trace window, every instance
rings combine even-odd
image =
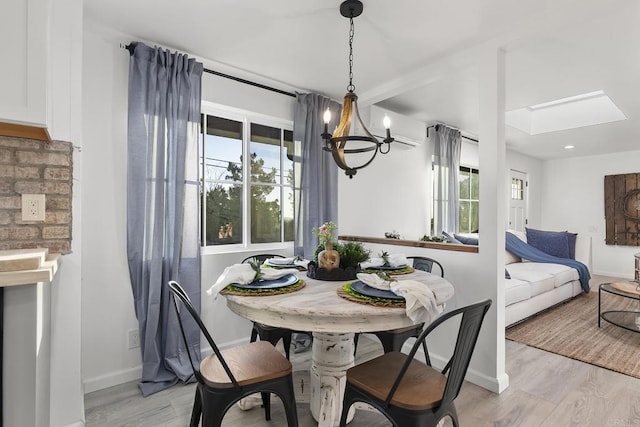
[[[478,232],[479,226],[479,170],[474,168],[461,166],[459,176],[459,231],[462,233],[473,233]]]
[[[245,247],[254,244],[288,242],[294,239],[293,138],[292,123],[276,119],[222,107],[216,108],[203,106],[202,122],[199,148],[200,162],[202,238],[202,246],[215,246],[232,245]]]
[[[524,200],[524,180],[516,178],[512,178],[511,185],[511,199],[514,200]]]

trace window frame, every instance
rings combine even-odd
[[[463,171],[469,173],[469,184],[470,182],[469,191],[469,198],[462,199],[460,195],[458,200],[459,204],[463,202],[477,202],[478,206],[478,226],[479,224],[479,217],[480,193],[478,187],[478,199],[471,198],[472,193],[471,188],[472,176],[475,172],[478,178],[478,184],[479,182],[479,169],[477,166],[463,165],[459,165],[459,171],[460,175]],[[459,230],[462,224],[460,218],[461,209],[459,208],[458,216],[459,226]],[[460,231],[460,233],[471,233],[472,230],[468,231]],[[469,215],[469,219],[471,222],[471,218]],[[468,211],[471,213],[471,210]],[[460,183],[457,184],[460,185]]]
[[[242,168],[242,221],[243,233],[242,242],[223,245],[207,245],[202,231],[206,226],[206,207],[201,196],[198,197],[201,227],[200,237],[201,243],[201,251],[202,255],[221,253],[243,252],[257,250],[263,251],[268,250],[292,249],[294,241],[287,241],[260,243],[251,243],[251,213],[252,205],[251,194],[252,186],[265,184],[251,181],[250,161],[243,161]],[[281,150],[283,146],[284,131],[293,131],[293,121],[207,101],[201,101],[201,114],[206,117],[208,115],[241,122],[243,130],[242,153],[242,159],[250,159],[251,129],[251,123],[278,128],[281,130]],[[290,188],[295,197],[296,190],[295,185],[287,185],[283,174],[279,183],[273,184],[267,184],[279,188],[280,192],[281,214],[280,222],[281,228],[280,233],[283,240],[285,235],[284,224],[284,210],[282,206],[285,193],[285,187]],[[204,187],[205,179],[204,172],[198,164],[199,172],[198,180]],[[280,155],[280,173],[283,173],[283,162],[282,155]],[[201,129],[202,136],[206,133],[206,129]],[[202,153],[198,152],[199,163]]]

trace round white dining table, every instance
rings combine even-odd
[[[312,358],[310,373],[311,386],[310,393],[310,408],[312,415],[321,427],[332,427],[338,425],[341,412],[347,369],[354,366],[354,334],[389,330],[414,325],[413,321],[407,316],[404,308],[381,307],[357,303],[340,297],[336,291],[348,281],[326,281],[310,279],[304,271],[297,274],[305,282],[305,286],[296,292],[269,296],[248,296],[226,295],[227,306],[235,313],[249,320],[277,327],[287,328],[298,331],[308,331],[313,333]],[[454,295],[454,288],[447,280],[436,275],[417,270],[412,273],[395,277],[399,280],[416,280],[425,284],[433,291],[439,308],[444,310],[444,304]],[[352,410],[349,419],[354,415]]]

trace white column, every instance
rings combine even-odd
[[[312,363],[310,373],[311,388],[310,393],[310,407],[312,415],[318,422],[319,427],[329,427],[338,426],[342,409],[342,402],[346,381],[346,370],[354,365],[354,333],[341,334],[335,333],[325,333],[313,332]],[[352,405],[349,416],[348,421],[352,420],[355,410]]]
[[[496,381],[497,392],[502,392],[508,385],[508,377],[505,372],[505,343],[504,320],[505,303],[504,292],[504,278],[505,226],[507,218],[506,185],[507,174],[505,156],[504,124],[505,96],[505,55],[503,50],[496,45],[488,44],[478,49],[479,115],[480,130],[479,135],[480,199],[480,237],[479,256],[482,267],[478,273],[476,299],[491,297],[493,304],[485,319],[474,355],[473,365],[478,370]]]

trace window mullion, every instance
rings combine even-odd
[[[244,128],[243,135],[243,184],[243,221],[244,227],[243,244],[246,248],[251,245],[251,174],[251,159],[249,146],[250,136],[250,123],[248,119],[244,117],[243,124]]]

